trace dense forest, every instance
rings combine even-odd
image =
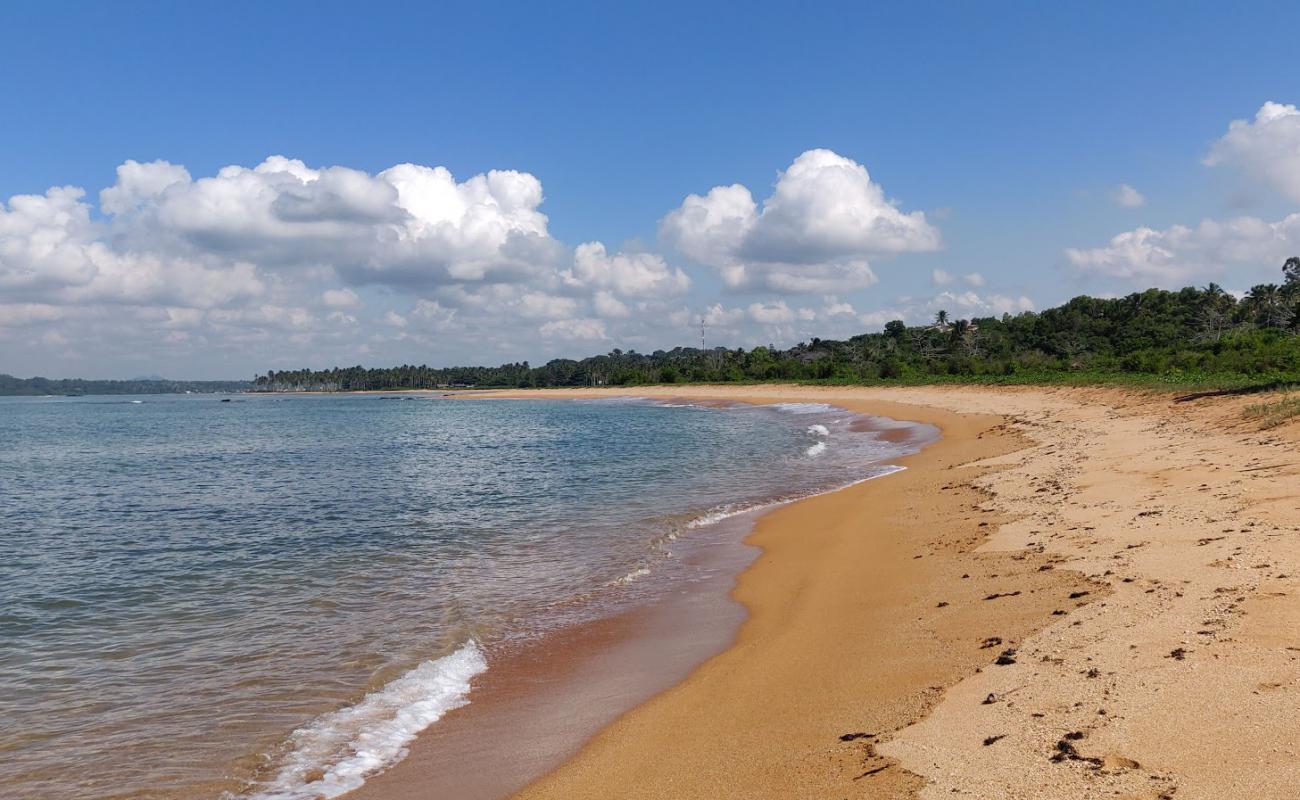
[[[0,373],[0,396],[89,395],[107,395],[227,392],[247,391],[252,386],[246,381],[178,381],[161,379],[107,380],[64,379],[52,379],[37,377],[24,379]]]
[[[881,333],[867,333],[842,341],[816,339],[783,350],[760,346],[750,350],[681,348],[646,354],[620,350],[579,360],[557,359],[535,368],[524,362],[491,367],[434,368],[408,365],[393,368],[274,371],[255,378],[255,391],[323,390],[331,391],[473,387],[538,387],[786,380],[855,383],[957,381],[1008,382],[1121,379],[1133,375],[1186,383],[1230,383],[1264,379],[1300,383],[1300,258],[1290,258],[1283,268],[1284,283],[1258,285],[1239,300],[1216,285],[1171,291],[1153,289],[1112,300],[1081,296],[1053,309],[996,317],[954,319],[941,310],[932,323],[916,326],[890,321]]]

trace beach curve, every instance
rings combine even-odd
[[[1284,797],[1296,778],[1281,713],[1297,684],[1294,632],[1283,623],[1299,617],[1290,587],[1300,555],[1282,534],[1297,530],[1294,438],[1242,428],[1233,400],[1176,412],[1170,396],[1105,390],[944,388],[862,389],[763,386],[638,389],[627,394],[731,399],[746,402],[830,401],[849,410],[937,424],[944,440],[905,460],[906,472],[776,509],[761,520],[750,538],[764,553],[740,578],[734,594],[751,612],[735,644],[675,686],[625,714],[589,741],[577,755],[515,795],[520,798],[651,797],[946,797],[1231,796],[1247,784],[1263,797]],[[1237,700],[1266,721],[1248,737],[1222,736],[1193,753],[1155,734],[1170,724],[1223,730]],[[1218,705],[1192,702],[1207,691],[1196,673],[1208,668],[1232,697]],[[410,796],[392,787],[417,788],[397,767],[374,797]],[[1186,701],[1171,708],[1152,701],[1151,682]],[[1214,621],[1210,634],[1177,628],[1192,617]],[[1219,581],[1225,569],[1247,569],[1250,581]],[[608,391],[540,392],[545,397],[609,395]],[[1161,519],[1178,512],[1181,523],[1161,530]],[[1248,478],[1224,473],[1245,463]]]

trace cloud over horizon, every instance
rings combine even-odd
[[[94,203],[80,187],[53,187],[43,195],[16,195],[0,205],[0,337],[55,354],[92,358],[113,346],[142,355],[166,353],[176,358],[221,349],[279,365],[285,358],[352,359],[376,354],[471,348],[487,360],[537,351],[538,343],[656,347],[679,343],[692,324],[692,275],[657,252],[614,250],[597,240],[568,245],[551,236],[541,180],[526,171],[492,170],[459,181],[446,167],[403,163],[373,174],[343,166],[317,167],[275,154],[252,167],[231,165],[197,178],[181,164],[127,160]],[[730,317],[733,335],[749,342],[778,326],[827,318],[826,311],[789,307],[783,297],[804,294],[830,295],[865,288],[877,280],[867,259],[938,249],[940,234],[920,212],[901,212],[859,163],[827,150],[810,150],[793,159],[760,207],[743,185],[716,187],[705,196],[692,195],[660,220],[661,237],[690,262],[716,271],[727,288],[759,296]],[[852,318],[851,305],[835,300],[836,317]]]
[[[1125,280],[1135,287],[1177,288],[1203,280],[1244,288],[1261,281],[1278,282],[1280,266],[1287,257],[1300,253],[1300,213],[1291,213],[1274,222],[1248,215],[1219,219],[1206,218],[1194,225],[1177,224],[1161,229],[1143,226],[1114,235],[1104,246],[1088,248],[1065,248],[1064,255],[1072,270],[1081,275]],[[1295,106],[1264,102],[1252,121],[1234,120],[1224,135],[1213,144],[1201,163],[1209,167],[1225,166],[1235,169],[1252,194],[1274,193],[1293,203],[1300,203],[1300,113]]]
[[[717,270],[726,285],[737,290],[754,288],[786,293],[821,293],[862,289],[877,282],[869,260],[898,253],[934,251],[942,245],[939,231],[928,222],[922,212],[902,213],[871,178],[864,166],[829,150],[819,149],[803,152],[778,178],[772,193],[759,207],[748,188],[740,184],[714,187],[704,195],[692,194],[659,222],[660,238],[686,258]]]

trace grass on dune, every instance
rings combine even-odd
[[[1244,409],[1243,416],[1248,419],[1257,421],[1262,429],[1274,428],[1300,417],[1300,394],[1293,394],[1289,392],[1280,399],[1269,402],[1253,404]]]

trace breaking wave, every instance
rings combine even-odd
[[[360,787],[365,778],[402,759],[415,736],[450,710],[467,704],[471,679],[487,669],[485,658],[476,643],[471,641],[447,656],[426,661],[349,707],[325,714],[291,734],[288,754],[280,771],[254,795],[255,800],[314,800],[335,797]]]

